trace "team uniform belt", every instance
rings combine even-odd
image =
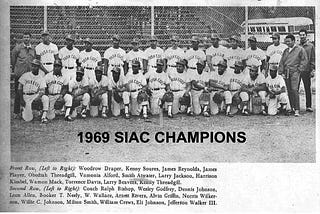
[[[163,88],[155,88],[150,90],[154,90],[155,91],[165,89]]]
[[[194,67],[187,67],[190,69],[194,69],[194,70],[198,68]]]
[[[51,62],[47,62],[49,63],[41,63],[44,65],[52,65],[54,63]]]
[[[141,89],[137,89],[133,90],[130,90],[130,92],[136,92],[140,90]]]
[[[178,89],[176,90],[171,90],[172,92],[176,92],[183,91],[183,90]]]
[[[192,88],[192,90],[199,91],[204,90],[202,89]]]
[[[111,66],[116,67],[120,67],[122,65],[110,64]]]
[[[34,93],[22,93],[25,95],[34,95],[38,93],[36,92]]]
[[[240,89],[233,89],[228,91],[232,92],[235,92],[239,90]]]
[[[68,67],[66,66],[63,68],[68,69],[74,69],[76,67]]]
[[[153,68],[157,68],[157,66],[150,66]]]
[[[174,65],[168,65],[168,67],[177,67]]]
[[[84,67],[84,68],[89,70],[93,70],[95,68],[89,67]]]
[[[57,95],[60,95],[60,93],[51,93],[53,94],[48,94],[53,96]]]

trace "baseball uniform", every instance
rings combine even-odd
[[[246,64],[247,66],[251,66],[253,65],[258,66],[258,67],[262,65],[262,61],[265,60],[266,60],[266,55],[264,51],[259,48],[255,49],[257,50],[251,50],[253,49],[249,48],[245,50],[245,56]]]
[[[286,92],[284,92],[280,94],[275,96],[275,98],[271,99],[268,95],[267,99],[268,113],[270,115],[276,115],[277,113],[278,105],[279,103],[283,104],[287,104],[288,100],[288,98]],[[281,75],[277,75],[273,80],[270,75],[265,79],[266,85],[269,91],[280,91],[282,87],[286,87],[285,81]]]
[[[216,48],[212,46],[210,47],[206,50],[206,55],[208,56],[209,54],[212,58],[212,60],[211,62],[215,71],[217,71],[217,65],[220,61],[225,59],[225,57],[227,49],[226,47],[220,45],[218,46],[220,47]]]
[[[232,76],[233,76],[233,70],[227,68],[223,74],[221,75],[217,72],[210,72],[209,75],[209,79],[214,81],[216,83],[222,85],[230,85],[230,81]],[[217,90],[213,90],[210,94],[210,103],[209,101],[210,107],[210,112],[213,116],[214,115],[219,113],[219,106],[213,101],[213,97],[215,94],[216,93],[222,91],[219,89],[215,89]],[[225,104],[228,105],[232,103],[232,95],[230,91],[228,90],[224,91],[223,90],[222,96],[223,94]]]
[[[48,119],[54,119],[56,115],[55,116],[55,111],[54,107],[55,103],[60,96],[62,87],[65,86],[67,86],[69,83],[69,78],[68,80],[66,76],[58,76],[53,74],[53,72],[49,72],[44,78],[47,86],[48,94],[48,98],[49,103],[48,104],[49,108],[47,116]],[[64,95],[65,105],[67,107],[71,107],[72,105],[72,99],[69,98],[71,97],[65,96]]]
[[[244,84],[247,73],[245,73],[245,71],[240,72],[242,73],[237,74],[233,72],[230,79],[230,90],[232,97],[239,91],[243,84]],[[247,92],[242,91],[239,95],[242,101],[245,102],[249,101],[249,96]]]
[[[192,75],[192,73],[197,72],[197,68],[196,63],[200,60],[206,61],[206,56],[203,50],[197,49],[199,50],[195,50],[191,48],[192,49],[187,50],[185,54],[185,58],[188,62],[188,67],[187,71],[188,75]]]
[[[186,91],[187,83],[191,82],[190,81],[189,77],[186,72],[181,73],[175,72],[173,72],[169,74],[170,84],[170,88],[174,95],[174,97],[172,107],[172,114],[176,114],[183,111],[183,109],[180,109],[179,99],[183,96]]]
[[[193,86],[192,84],[190,94],[191,92],[191,102],[192,110],[195,115],[199,115],[201,112],[200,97],[201,93],[202,95],[203,89],[199,89]],[[195,83],[204,86],[206,86],[206,84],[209,80],[209,72],[207,72],[203,71],[200,75],[196,70],[190,77],[189,75],[189,80],[191,81],[195,81]]]
[[[116,89],[120,89],[124,84],[124,78],[126,78],[122,75],[120,75],[119,80],[116,82],[113,77],[113,75],[110,75],[112,76],[108,78],[108,90],[111,91],[115,90]],[[111,111],[114,116],[119,116],[122,108],[123,107],[123,103],[119,103],[114,100],[113,96],[112,94],[111,105]],[[120,96],[123,96],[123,92],[119,92]]]
[[[150,110],[152,115],[156,115],[160,113],[159,99],[163,97],[164,93],[166,92],[165,89],[166,85],[170,83],[170,80],[168,74],[164,72],[159,73],[155,72],[148,72],[147,74],[146,72],[145,78],[149,80],[148,85],[151,91],[152,91],[152,95],[150,101]]]
[[[164,53],[163,57],[166,59],[167,59],[167,73],[174,72],[176,72],[176,62],[181,60],[185,59],[185,54],[184,50],[178,47],[175,49],[174,49],[171,47],[169,47]]]
[[[233,64],[237,61],[243,61],[245,58],[245,52],[242,48],[238,47],[235,49],[229,48],[227,49],[225,54],[225,58],[227,61],[227,66],[230,67],[235,65]]]
[[[145,56],[148,61],[148,72],[151,71],[155,71],[156,69],[156,63],[157,59],[162,59],[164,54],[164,50],[159,47],[155,47],[157,48],[153,49],[150,47],[148,47],[144,52]]]
[[[121,75],[124,75],[123,67],[126,53],[122,48],[118,48],[110,47],[104,53],[103,58],[108,59],[108,67],[107,76],[111,76],[112,75],[111,71],[113,67],[119,67],[121,70]]]
[[[248,86],[251,87],[255,87],[261,84],[265,83],[265,79],[264,75],[260,72],[258,72],[258,75],[256,79],[254,80],[252,80],[249,74],[246,74],[245,79],[244,77],[244,81],[243,83]],[[259,91],[258,94],[260,97],[262,101],[262,103],[265,103],[266,99],[266,91]]]
[[[145,53],[141,50],[140,49],[137,51],[130,50],[125,56],[125,60],[128,64],[128,69],[130,70],[132,67],[132,61],[136,61],[135,60],[140,62],[140,65],[143,65],[143,60],[146,59]]]
[[[102,76],[100,81],[97,81],[96,76],[94,79],[92,78],[88,80],[88,84],[91,91],[96,91],[100,90],[105,87],[109,87],[108,86],[109,81],[107,76],[103,75]],[[107,91],[99,95],[100,104],[102,107],[102,111],[105,112],[108,106],[108,93]],[[92,111],[90,111],[91,116],[94,117],[98,116],[98,112]]]
[[[40,90],[41,90],[45,89],[46,85],[44,77],[39,73],[38,75],[34,75],[32,72],[29,72],[25,73],[20,77],[19,82],[23,87],[23,98],[26,104],[22,111],[22,118],[26,121],[30,121],[33,119],[32,104],[32,103],[39,94]],[[46,96],[42,96],[41,99],[43,106],[43,111],[48,111],[48,97]]]
[[[76,68],[77,64],[76,62],[79,58],[79,51],[78,49],[74,47],[70,50],[66,47],[64,47],[59,50],[59,58],[61,59],[62,65],[63,66],[61,71],[62,73],[62,75],[66,76],[69,80],[75,77],[76,75]]]
[[[53,67],[54,59],[55,61],[54,55],[58,54],[58,48],[56,44],[50,43],[47,45],[41,42],[42,43],[38,44],[35,48],[36,54],[40,56],[40,60],[45,69],[50,72],[53,71]],[[41,75],[44,75],[44,73],[42,72],[43,74]]]
[[[284,51],[288,46],[282,43],[281,42],[278,46],[272,45],[268,46],[266,53],[266,56],[270,57],[269,61],[267,62],[270,64],[278,65],[282,56],[282,55]]]
[[[96,50],[92,49],[89,53],[85,50],[81,51],[79,55],[79,62],[81,63],[81,67],[85,68],[84,69],[84,74],[89,80],[91,79],[95,79],[95,68],[102,59],[100,53]]]
[[[148,103],[147,101],[143,102],[140,104],[138,104],[137,99],[138,94],[141,89],[145,86],[147,85],[146,79],[144,75],[140,72],[136,74],[133,74],[132,69],[130,72],[130,69],[128,73],[125,77],[124,80],[124,84],[127,84],[128,91],[124,91],[123,94],[123,101],[125,105],[129,105],[130,104],[131,111],[131,115],[139,115],[141,110],[142,105],[147,105]]]

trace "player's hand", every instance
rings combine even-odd
[[[310,78],[316,77],[315,76],[315,70],[313,69],[310,73]]]
[[[22,107],[25,107],[26,105],[26,103],[23,98],[22,100],[21,98],[20,103]]]

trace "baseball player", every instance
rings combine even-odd
[[[62,69],[62,64],[60,60],[55,60],[54,64],[54,68],[53,72],[48,73],[44,78],[47,86],[46,95],[43,96],[48,96],[48,104],[49,108],[48,112],[47,117],[50,120],[54,119],[56,115],[55,108],[54,108],[56,101],[64,101],[66,110],[65,113],[65,120],[68,121],[72,121],[72,119],[70,116],[70,110],[72,106],[72,100],[69,96],[65,96],[68,90],[69,78],[68,80],[66,76],[63,76],[61,71]]]
[[[78,67],[76,73],[76,77],[72,78],[69,82],[69,93],[65,95],[68,99],[72,99],[72,117],[74,118],[76,117],[78,113],[76,108],[74,107],[78,107],[80,104],[81,110],[80,115],[82,118],[86,118],[87,114],[87,110],[90,100],[89,89],[88,80],[84,75],[84,71],[82,67]]]
[[[192,110],[192,114],[198,115],[201,114],[202,110],[200,103],[200,97],[203,92],[203,91],[207,91],[207,88],[209,80],[209,73],[204,71],[205,65],[205,61],[201,60],[199,60],[196,65],[197,67],[197,72],[190,76],[191,88],[190,95],[191,93]],[[204,104],[203,109],[203,115],[207,117],[210,116],[208,110],[208,106]]]
[[[192,75],[192,74],[197,72],[197,68],[196,63],[200,60],[206,61],[206,56],[204,52],[204,51],[199,49],[199,42],[200,44],[199,37],[197,36],[192,36],[191,43],[192,48],[186,51],[185,58],[186,59],[188,63],[187,64],[188,69],[187,71],[188,75]]]
[[[184,110],[180,104],[179,101],[181,97],[186,96],[190,96],[190,80],[186,72],[186,64],[185,60],[181,60],[176,62],[176,66],[177,72],[173,72],[169,74],[170,84],[170,88],[174,95],[174,97],[172,105],[172,114],[174,115],[178,113],[184,112]],[[192,110],[191,112],[190,104],[188,104],[187,109],[187,114],[191,114]]]
[[[260,72],[262,72],[266,77],[267,75],[265,68],[265,65],[266,55],[264,51],[257,47],[257,41],[256,37],[252,36],[251,35],[248,39],[249,45],[250,46],[249,48],[245,50],[245,55],[246,65],[249,67],[253,66],[253,65],[258,67]]]
[[[18,88],[20,95],[21,100],[20,101],[22,108],[23,106],[22,114],[22,118],[26,121],[30,121],[33,119],[32,104],[34,103],[38,103],[42,102],[43,106],[43,113],[41,119],[41,123],[47,123],[47,116],[48,106],[44,104],[48,104],[48,97],[44,96],[46,84],[45,83],[45,79],[39,74],[39,70],[41,65],[39,60],[35,59],[31,62],[31,71],[23,74],[19,80],[19,84]]]
[[[85,50],[81,51],[79,55],[79,62],[84,69],[84,75],[89,79],[87,80],[94,79],[95,79],[95,70],[96,66],[100,66],[101,64],[101,57],[100,53],[96,50],[92,48],[93,43],[92,42],[90,38],[86,38],[84,41],[85,46]]]
[[[271,36],[273,43],[272,45],[268,46],[266,53],[266,62],[270,65],[268,66],[274,65],[278,66],[281,58],[284,51],[287,47],[288,46],[280,42],[280,34],[276,33],[272,33],[274,34]]]
[[[241,100],[242,112],[244,115],[248,106],[249,98],[248,92],[242,91],[243,86],[244,88],[244,82],[247,74],[249,73],[244,70],[248,69],[249,68],[244,68],[242,61],[236,61],[234,65],[235,66],[231,66],[231,69],[234,69],[232,76],[231,74],[230,83],[230,90],[232,97],[239,97]]]
[[[127,74],[130,69],[131,71],[132,65],[132,61],[139,61],[141,65],[146,65],[146,59],[147,61],[145,54],[142,50],[139,49],[139,41],[136,37],[135,39],[133,39],[131,43],[132,45],[132,50],[129,51],[125,56],[125,75]]]
[[[123,69],[126,52],[121,48],[120,47],[120,39],[119,35],[114,35],[112,36],[113,46],[107,49],[104,53],[103,59],[104,65],[104,71],[106,72],[107,76],[111,76],[111,71],[113,68],[114,67],[118,67],[122,70],[121,71],[122,76],[124,73]]]
[[[226,109],[226,116],[227,116],[231,117],[230,110],[231,105],[232,101],[232,95],[229,89],[230,87],[230,80],[232,75],[232,71],[227,67],[227,63],[224,59],[217,63],[218,68],[218,72],[212,72],[210,73],[209,82],[209,91],[211,91],[210,95],[210,110],[212,115],[219,113],[222,102],[224,101]],[[216,97],[221,97],[221,101],[215,101],[217,100],[213,99],[216,95]]]
[[[131,110],[131,115],[139,115],[142,108],[143,116],[144,120],[148,117],[147,112],[148,101],[146,100],[145,100],[140,103],[138,103],[138,94],[140,90],[144,90],[146,88],[147,84],[145,76],[140,72],[141,66],[139,61],[133,61],[132,64],[132,71],[129,71],[127,75],[126,75],[124,79],[124,83],[126,86],[126,91],[123,92],[123,101],[125,109],[125,115],[126,119],[130,119],[129,109],[129,105]]]
[[[171,40],[172,46],[173,47],[169,47],[164,53],[165,66],[167,69],[166,68],[167,73],[174,72],[176,72],[176,62],[181,60],[185,59],[185,54],[184,50],[179,47],[178,48],[179,42],[179,37],[177,36],[172,36]]]
[[[41,35],[42,37],[42,42],[35,47],[36,57],[36,59],[40,60],[41,64],[41,71],[42,69],[44,73],[41,72],[43,76],[48,73],[52,71],[53,71],[53,66],[54,60],[58,59],[58,46],[50,42],[50,35],[48,31],[43,31]]]
[[[282,76],[277,74],[278,67],[275,65],[271,65],[269,69],[270,71],[270,75],[266,78],[267,96],[268,114],[271,115],[276,115],[278,112],[281,113],[287,114],[286,110],[287,106],[288,99],[286,91],[286,87],[285,82]],[[278,110],[278,108],[279,103],[280,104],[280,108]]]
[[[112,69],[112,74],[108,79],[109,81],[108,86],[109,96],[111,96],[112,97],[111,102],[111,107],[110,105],[112,115],[115,116],[119,116],[123,107],[123,92],[124,92],[126,88],[125,87],[124,81],[125,76],[121,74],[120,68],[116,67]],[[121,100],[116,100],[115,95],[116,92],[118,94],[120,98],[119,99]]]
[[[95,108],[94,106],[102,106],[101,112],[101,116],[102,118],[106,118],[107,117],[108,105],[108,90],[107,92],[108,86],[108,81],[109,83],[107,76],[103,75],[102,76],[103,71],[103,67],[98,65],[95,69],[95,78],[93,79],[94,78],[88,79],[91,98],[91,102],[90,109]],[[98,112],[96,111],[90,111],[90,113],[92,117],[96,117]],[[97,102],[93,103],[94,100],[97,100]]]
[[[211,35],[212,46],[209,47],[206,51],[206,60],[208,65],[210,69],[210,71],[217,71],[217,64],[222,60],[226,57],[225,56],[227,49],[226,47],[219,45],[220,38],[219,38],[218,34],[215,33]]]
[[[227,49],[225,54],[225,58],[227,61],[227,66],[229,67],[234,66],[235,61],[243,61],[243,64],[245,64],[245,53],[243,49],[239,47],[240,38],[238,36],[234,35],[230,37],[230,39],[231,47]]]
[[[149,47],[144,51],[146,59],[147,59],[147,66],[144,66],[144,73],[149,72],[149,71],[154,72],[156,69],[156,63],[157,59],[162,59],[164,54],[164,50],[159,47],[157,47],[157,38],[156,36],[152,36],[150,39],[150,47]]]
[[[150,101],[150,111],[152,115],[156,115],[160,113],[160,110],[159,101],[163,96],[165,93],[169,88],[170,81],[169,77],[167,73],[163,71],[164,62],[165,61],[161,59],[157,59],[157,68],[155,72],[149,72],[145,74],[147,81],[149,89],[152,91],[152,95]],[[172,113],[171,108],[172,110],[172,104],[170,104],[170,108],[168,105],[168,116],[172,118]]]
[[[71,36],[73,35],[68,34],[66,37],[66,46],[60,49],[59,52],[59,58],[61,59],[63,68],[62,69],[62,75],[69,79],[75,78],[76,74],[77,66],[80,66],[79,59],[79,51],[75,46],[74,48],[75,39]]]
[[[262,73],[258,71],[258,67],[253,65],[249,69],[249,75],[247,74],[244,80],[244,87],[241,89],[246,92],[250,95],[251,99],[253,95],[254,96],[260,96],[262,104],[262,109],[261,114],[266,115],[267,115],[266,96],[266,86],[265,77]],[[243,111],[244,115],[249,115],[249,111],[246,109],[247,110]]]

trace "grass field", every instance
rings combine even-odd
[[[159,117],[152,117],[149,122],[136,118],[126,120],[120,117],[107,119],[97,118],[78,119],[70,123],[58,118],[43,126],[38,120],[28,123],[18,119],[11,119],[11,155],[12,161],[43,162],[89,162],[93,161],[102,162],[191,162],[315,162],[316,147],[315,142],[315,112],[306,114],[304,104],[304,96],[301,96],[301,117],[285,116],[262,116],[258,115],[246,117],[240,115],[230,118],[220,115],[205,118],[201,116],[191,117],[179,115],[172,119],[164,118],[164,127],[159,126]],[[159,143],[153,140],[153,134],[159,131],[180,132],[194,131],[233,132],[245,131],[247,139],[246,143],[211,143],[207,140],[203,143]],[[146,131],[150,133],[151,142],[145,143],[116,143],[113,138],[107,143],[80,143],[77,134],[81,132],[109,132],[112,137],[116,131],[140,133]]]

